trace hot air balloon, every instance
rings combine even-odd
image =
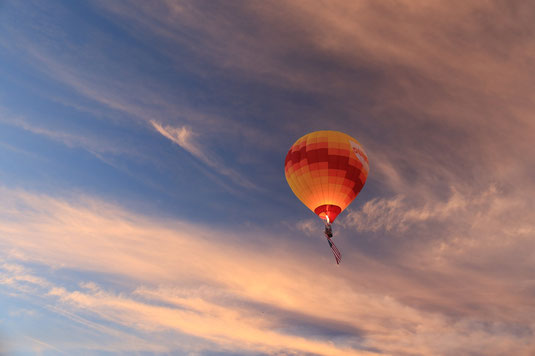
[[[335,257],[337,264],[341,262],[341,255],[332,241],[332,224],[340,213],[352,202],[362,189],[367,179],[369,168],[368,158],[361,144],[355,139],[344,133],[336,131],[316,131],[303,136],[294,143],[287,154],[285,162],[285,175],[288,183],[294,193],[301,201],[305,205],[323,220],[325,224],[325,235]]]

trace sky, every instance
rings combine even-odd
[[[0,355],[367,355],[533,355],[535,351],[535,149],[535,5],[520,1],[299,1],[16,1],[0,0]],[[368,154],[371,169],[364,190],[334,224],[335,241],[344,258],[338,267],[322,234],[323,223],[294,196],[284,177],[284,159],[291,145],[302,135],[319,130],[340,130],[358,139]]]

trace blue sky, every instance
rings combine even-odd
[[[533,105],[533,9],[529,4],[460,2],[454,6],[437,2],[307,1],[274,2],[172,1],[0,2],[0,351],[8,355],[55,354],[314,355],[478,355],[529,354],[535,350],[533,331],[534,206]],[[337,268],[323,238],[321,222],[293,195],[284,178],[284,158],[291,145],[304,134],[321,129],[340,130],[357,138],[365,147],[371,163],[367,184],[354,203],[336,220],[335,237],[345,261]]]

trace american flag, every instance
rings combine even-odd
[[[327,239],[327,240],[333,252],[337,264],[340,264],[341,260],[341,254],[335,245],[328,236]]]

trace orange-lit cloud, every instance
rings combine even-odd
[[[75,196],[76,202],[2,188],[3,205],[0,214],[0,242],[12,262],[2,267],[1,284],[27,297],[46,290],[44,302],[77,320],[96,319],[111,322],[145,334],[172,330],[206,340],[221,350],[237,350],[273,353],[280,352],[361,355],[378,353],[389,354],[431,354],[453,349],[452,341],[464,351],[477,347],[487,350],[528,352],[530,346],[519,343],[516,334],[508,329],[515,324],[528,326],[531,322],[520,317],[512,306],[529,305],[529,297],[507,290],[520,282],[486,278],[476,270],[467,270],[458,279],[459,267],[447,260],[460,254],[458,250],[428,250],[429,258],[423,258],[420,250],[404,252],[399,262],[401,267],[412,259],[426,264],[427,275],[437,277],[437,285],[422,281],[424,274],[417,265],[399,270],[351,250],[348,262],[339,270],[311,249],[305,256],[291,239],[278,247],[248,243],[246,234],[216,231],[184,222],[160,220],[137,215],[94,198]],[[36,263],[55,268],[100,273],[122,279],[138,287],[128,292],[114,291],[114,286],[103,287],[89,279],[74,288],[61,286],[20,263]],[[314,336],[313,328],[324,328],[334,335],[332,339]],[[431,219],[455,208],[442,208],[426,216]],[[113,327],[102,325],[102,332],[116,332]],[[462,245],[462,253],[475,250],[469,245]],[[477,309],[469,310],[472,303],[480,304]],[[146,348],[147,340],[142,341],[139,349]],[[494,327],[481,327],[492,320]],[[362,214],[369,214],[369,208],[364,208]],[[159,345],[170,350],[172,345]]]
[[[225,300],[265,303],[273,307],[302,312],[307,308],[306,302],[297,300],[299,290],[280,268],[272,269],[269,256],[258,249],[230,247],[231,244],[207,240],[207,236],[215,234],[208,230],[180,223],[163,226],[156,222],[150,222],[98,201],[85,199],[81,206],[74,206],[64,201],[20,192],[14,193],[3,193],[31,216],[24,217],[13,211],[3,211],[3,217],[10,213],[13,223],[3,221],[1,230],[4,237],[2,244],[10,246],[12,256],[23,261],[32,261],[55,267],[115,274],[137,281],[140,286],[129,296],[106,292],[93,283],[81,284],[80,290],[70,291],[27,273],[23,268],[17,265],[3,265],[3,286],[15,286],[16,292],[32,294],[31,286],[48,289],[48,296],[58,297],[59,307],[74,313],[84,311],[129,327],[149,331],[171,329],[212,341],[224,349],[247,349],[272,353],[277,350],[294,350],[301,352],[325,354],[369,354],[327,342],[276,331],[280,326],[259,310],[233,305],[225,305]],[[167,306],[159,306],[150,302],[165,301]],[[237,238],[228,235],[228,243]],[[299,283],[302,292],[305,284]],[[272,287],[280,284],[283,289]],[[171,286],[162,289],[159,285]],[[139,301],[140,297],[148,302]]]
[[[119,52],[132,53],[144,66],[114,60],[94,50],[100,46],[66,46],[60,54],[52,44],[56,33],[43,27],[45,41],[34,38],[14,26],[0,44],[89,101],[81,105],[62,98],[59,102],[126,125],[138,125],[149,134],[157,132],[183,148],[214,171],[249,188],[252,180],[225,166],[208,152],[244,140],[230,150],[233,161],[248,160],[259,167],[256,178],[276,183],[283,180],[282,166],[263,160],[261,153],[283,157],[289,143],[304,132],[327,127],[347,131],[363,142],[370,156],[370,178],[362,194],[368,200],[355,203],[337,222],[336,233],[345,261],[335,269],[323,241],[299,239],[316,232],[315,220],[276,223],[272,228],[218,227],[136,213],[104,200],[77,193],[64,197],[0,188],[0,244],[5,261],[0,268],[0,284],[9,292],[119,341],[105,345],[108,351],[191,352],[215,351],[314,354],[464,355],[529,355],[535,353],[534,332],[535,204],[534,105],[533,92],[535,46],[533,42],[532,5],[497,2],[430,3],[426,1],[350,2],[341,0],[326,2],[299,1],[231,3],[213,11],[209,2],[181,3],[165,1],[158,4],[101,2],[102,14],[164,59],[165,64],[196,74],[200,83],[217,77],[219,87],[200,90],[203,105],[188,95],[190,87],[175,88],[138,69],[160,67],[151,54],[124,45]],[[27,131],[94,152],[108,154],[128,152],[115,140],[104,143],[80,134],[73,135],[36,124],[38,118],[17,125]],[[84,280],[75,286],[41,270],[80,272]],[[94,43],[107,43],[107,34],[95,27],[90,32]],[[44,348],[64,350],[66,345],[35,339]],[[178,343],[160,336],[166,332],[188,336]],[[222,140],[212,147],[203,144],[198,137]],[[183,54],[188,51],[194,54],[187,62]],[[93,108],[95,102],[109,110]],[[157,47],[152,38],[164,41]],[[137,144],[139,152],[149,148]]]

